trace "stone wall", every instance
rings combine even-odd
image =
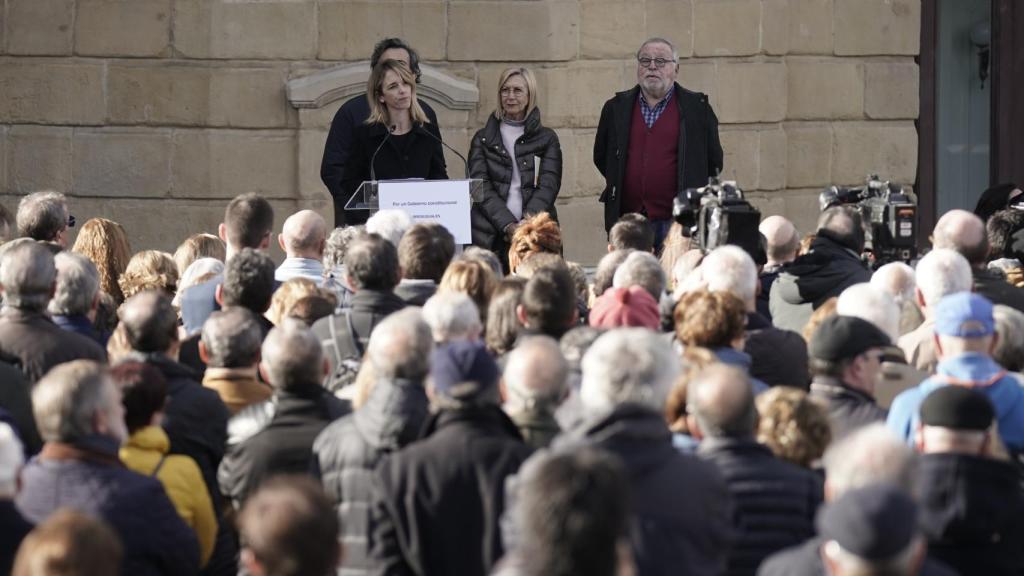
[[[330,210],[319,176],[320,155],[329,122],[340,100],[318,109],[295,109],[286,99],[286,81],[366,58],[375,40],[396,34],[412,42],[427,63],[478,86],[481,100],[474,111],[439,111],[445,139],[461,151],[495,106],[497,75],[507,65],[525,63],[537,69],[544,122],[557,130],[563,146],[565,169],[559,212],[564,222],[568,257],[593,264],[605,247],[600,206],[595,199],[603,184],[591,160],[596,125],[603,100],[635,83],[634,51],[645,37],[661,34],[679,43],[681,84],[709,94],[720,119],[727,177],[735,178],[765,213],[783,213],[809,231],[817,212],[816,195],[825,184],[857,184],[870,171],[902,183],[914,182],[917,160],[918,68],[920,0],[413,0],[409,1],[255,0],[2,0],[0,43],[0,202],[11,208],[24,192],[48,187],[69,193],[78,222],[99,214],[124,223],[137,248],[172,249],[189,231],[214,230],[228,197],[254,189],[272,198],[281,215],[300,207]]]

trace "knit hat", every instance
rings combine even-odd
[[[500,374],[497,364],[481,342],[475,341],[457,341],[439,346],[431,354],[430,378],[435,392],[451,398],[468,399],[497,386]]]
[[[636,284],[627,288],[610,288],[596,300],[589,315],[590,326],[597,328],[644,327],[654,330],[658,330],[660,326],[660,313],[658,303],[649,292]]]
[[[995,334],[995,325],[992,303],[986,297],[970,292],[960,292],[943,297],[935,307],[934,318],[934,332],[941,335],[964,338],[977,338]]]
[[[991,402],[985,394],[977,390],[963,386],[949,385],[936,389],[927,396],[920,407],[920,422],[927,426],[933,426],[957,430],[984,431],[990,427],[995,416],[995,412]]]
[[[829,317],[821,322],[812,336],[808,350],[810,357],[826,361],[835,361],[854,358],[872,348],[878,348],[891,346],[891,341],[889,337],[872,323],[857,317],[836,315]]]

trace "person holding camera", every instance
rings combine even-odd
[[[684,189],[706,186],[710,176],[718,176],[723,166],[723,153],[718,134],[718,120],[706,94],[686,90],[676,82],[678,71],[678,52],[669,40],[656,37],[644,41],[637,53],[637,86],[617,94],[603,105],[594,146],[594,163],[607,182],[600,199],[604,206],[606,231],[610,229],[624,213],[639,213],[647,216],[655,233],[655,248],[659,252],[672,222],[673,199]]]

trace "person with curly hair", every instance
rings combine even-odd
[[[756,399],[756,405],[760,417],[756,433],[757,441],[766,446],[778,457],[805,468],[815,469],[832,439],[831,429],[826,408],[802,390],[786,386],[778,386],[767,391]]]
[[[165,252],[154,250],[146,250],[133,255],[124,272],[119,278],[118,283],[126,300],[143,291],[150,289],[159,289],[172,298],[177,292],[178,273],[177,266],[172,256]]]
[[[110,295],[119,306],[126,299],[117,280],[125,271],[132,254],[130,244],[124,228],[116,222],[102,218],[92,218],[83,224],[71,251],[85,256],[95,264],[99,273],[101,291]]]
[[[562,254],[562,235],[558,223],[546,211],[522,220],[511,238],[508,258],[510,271],[514,273],[519,264],[533,254],[538,253],[550,253],[558,255]]]
[[[673,314],[676,339],[686,347],[697,346],[711,350],[719,362],[740,368],[750,374],[751,357],[743,351],[745,339],[746,315],[746,306],[739,297],[730,292],[710,292],[705,289],[686,293],[676,306]],[[759,394],[768,388],[764,382],[755,378],[751,378],[755,393]]]

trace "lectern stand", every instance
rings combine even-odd
[[[453,235],[457,244],[471,244],[471,205],[482,200],[482,179],[446,180],[396,180],[364,181],[359,187],[345,206],[346,211],[366,210],[372,213],[382,209],[396,209],[406,211],[414,222],[436,222],[446,227]]]

